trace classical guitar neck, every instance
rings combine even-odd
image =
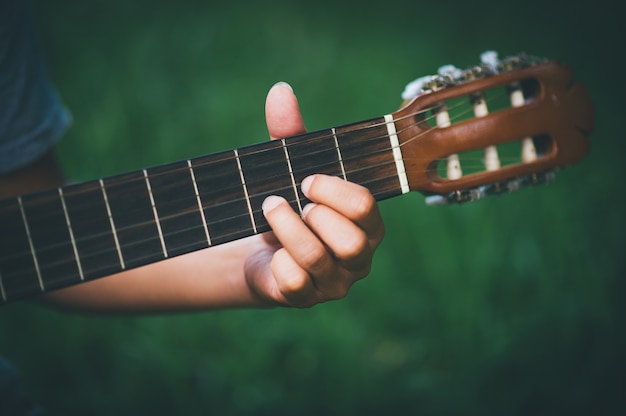
[[[251,146],[102,179],[0,201],[0,292],[3,303],[94,279],[168,258],[264,232],[270,229],[261,211],[262,202],[269,195],[282,195],[298,213],[307,202],[299,185],[305,177],[314,173],[333,175],[367,186],[378,200],[402,194],[406,178],[397,166],[397,138],[393,134],[393,122],[388,116],[362,122]]]

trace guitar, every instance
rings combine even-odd
[[[462,70],[449,66],[440,68],[439,74],[421,78],[407,86],[405,105],[396,112],[373,119],[250,146],[0,201],[0,303],[6,303],[271,230],[260,211],[263,200],[271,194],[284,196],[297,212],[308,202],[300,190],[300,182],[313,172],[334,175],[366,186],[379,201],[415,190],[426,194],[428,204],[462,203],[553,180],[553,170],[579,161],[588,151],[588,136],[593,126],[593,106],[584,86],[575,80],[571,70],[562,64],[519,55],[500,60],[488,53],[481,64]]]

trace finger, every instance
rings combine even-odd
[[[309,204],[304,209],[304,218],[306,223],[315,233],[327,247],[344,268],[358,275],[358,278],[364,277],[369,271],[373,250],[370,246],[370,242],[368,236],[363,229],[347,218],[325,205],[313,204]]]
[[[302,133],[306,131],[297,100],[290,85],[283,82],[279,82],[272,87],[267,95],[265,109],[266,117],[266,121],[269,133],[272,139],[282,138]]]
[[[332,273],[335,267],[334,260],[324,245],[295,212],[291,208],[284,198],[270,195],[263,203],[263,212],[276,237],[297,264],[314,278],[318,276],[324,276]]]
[[[281,295],[286,303],[292,306],[303,307],[311,306],[319,301],[318,292],[308,272],[301,267],[291,256],[286,249],[281,248],[274,254],[271,264],[271,268],[276,286]]]
[[[307,177],[302,181],[301,188],[306,197],[319,204],[326,205],[345,217],[351,220],[364,230],[371,239],[378,243],[382,240],[384,233],[384,227],[376,201],[367,188],[344,180],[337,177],[318,174]]]
[[[268,302],[268,305],[280,304],[297,307],[308,307],[320,302],[320,294],[315,287],[308,273],[295,262],[284,248],[280,248],[280,244],[272,232],[268,232],[255,237],[266,240],[267,246],[247,258],[244,265],[247,282],[252,291],[258,298]]]

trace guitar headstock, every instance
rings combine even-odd
[[[483,64],[463,70],[450,66],[441,67],[438,75],[420,78],[407,87],[405,98],[415,97],[393,115],[395,120],[410,188],[431,195],[426,202],[437,204],[477,200],[487,195],[511,192],[523,186],[553,181],[555,169],[578,162],[588,151],[588,135],[593,127],[593,105],[583,85],[575,80],[571,69],[557,62],[541,60],[520,55],[500,60],[492,52],[483,54]]]

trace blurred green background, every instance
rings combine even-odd
[[[462,206],[427,208],[419,193],[381,203],[388,231],[369,278],[355,285],[347,299],[304,310],[251,310],[153,316],[89,316],[52,311],[26,302],[0,308],[0,353],[18,366],[28,393],[53,415],[265,415],[407,415],[485,415],[624,414],[626,408],[625,253],[624,146],[623,21],[611,2],[507,2],[333,1],[298,2],[122,1],[35,0],[30,3],[51,76],[73,114],[75,123],[58,151],[72,179],[85,180],[267,140],[263,111],[265,93],[277,80],[289,81],[298,95],[308,129],[315,130],[386,114],[397,109],[404,84],[447,63],[463,66],[474,64],[483,50],[494,49],[505,55],[523,51],[568,62],[588,87],[597,107],[591,154],[581,163],[558,173],[556,184]]]

